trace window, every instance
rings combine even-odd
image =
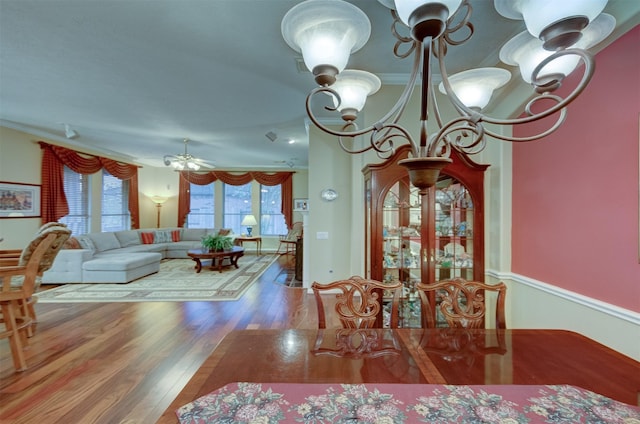
[[[242,186],[238,186],[223,184],[224,204],[223,227],[232,229],[234,233],[239,234],[243,233],[243,227],[241,226],[241,222],[244,216],[252,213],[251,192],[252,183],[248,183]]]
[[[260,232],[264,235],[277,235],[286,234],[288,231],[286,227],[284,216],[281,212],[281,185],[271,186],[267,186],[261,185],[260,190]]]
[[[214,183],[206,185],[202,185],[190,184],[190,212],[187,217],[186,227],[191,228],[215,228],[215,188]]]
[[[108,232],[126,230],[130,229],[130,213],[128,209],[129,197],[129,181],[120,179],[111,175],[111,174],[103,168],[102,178],[101,231]]]
[[[90,175],[81,174],[77,173],[65,166],[63,176],[64,180],[63,185],[69,208],[69,214],[61,218],[59,221],[67,225],[74,235],[85,234],[89,232],[90,213],[89,209]]]

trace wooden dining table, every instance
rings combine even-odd
[[[573,385],[630,405],[638,405],[640,400],[640,363],[578,333],[561,330],[512,329],[508,330],[406,329],[242,330],[229,332],[172,403],[158,422],[165,423],[178,423],[175,410],[232,382],[276,383],[389,384],[504,385]]]

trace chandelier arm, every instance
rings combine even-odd
[[[486,141],[484,136],[486,131],[483,125],[477,120],[478,116],[461,116],[450,121],[440,129],[437,133],[433,135],[428,153],[429,156],[435,156],[448,157],[447,150],[438,150],[447,147],[451,147],[468,154],[473,154],[478,153],[484,149],[486,145]],[[475,135],[469,139],[472,141],[463,145],[462,138],[469,138],[467,131]],[[457,131],[460,134],[452,142],[450,136]]]
[[[537,140],[547,136],[554,132],[562,125],[566,118],[567,112],[567,108],[561,110],[557,120],[556,121],[553,126],[541,133],[526,137],[516,137],[499,134],[489,130],[486,130],[486,134],[494,138],[502,141],[517,142],[525,142]]]
[[[553,60],[561,56],[574,54],[580,56],[585,66],[583,76],[580,82],[569,95],[564,98],[546,93],[543,93],[530,101],[527,106],[528,116],[520,118],[502,119],[493,118],[486,115],[482,115],[482,121],[499,125],[516,125],[535,121],[549,116],[564,109],[581,94],[588,84],[592,77],[595,69],[593,56],[584,50],[580,49],[568,49],[555,52],[554,54],[545,59],[534,69],[532,81],[534,85],[540,71],[545,66]],[[531,113],[531,106],[537,102],[550,99],[555,101],[556,105],[536,114]]]

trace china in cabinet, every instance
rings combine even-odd
[[[397,164],[398,160],[407,158],[410,148],[405,145],[396,151],[395,155],[383,163],[365,166],[363,170],[365,178],[365,194],[366,274],[368,278],[386,282],[401,281],[403,285],[400,322],[402,327],[420,327],[420,300],[414,286],[420,281],[430,283],[450,278],[461,277],[469,280],[484,281],[483,180],[487,165],[480,165],[454,151],[451,156],[453,162],[442,171],[435,187],[430,188],[426,195],[420,195],[417,189],[411,185],[406,168]],[[380,316],[379,325],[385,325],[385,318]]]

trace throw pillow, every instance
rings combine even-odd
[[[179,242],[181,240],[180,235],[180,230],[172,230],[171,233],[171,241],[175,242]]]
[[[232,231],[232,229],[227,228],[223,228],[219,230],[218,235],[222,236],[226,236],[230,234]]]
[[[153,244],[154,242],[154,233],[152,232],[141,232],[140,235],[141,239],[143,244]]]
[[[70,237],[64,244],[62,248],[65,249],[81,249],[81,246],[77,238],[73,237]]]
[[[172,240],[172,235],[170,230],[156,230],[154,234],[155,234],[154,243],[157,244],[171,242]]]

